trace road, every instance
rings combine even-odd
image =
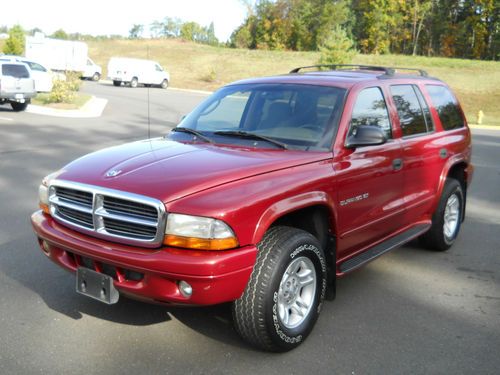
[[[131,89],[87,82],[84,91],[110,99],[102,117],[97,119],[66,119],[11,112],[8,106],[0,107],[0,374],[284,374],[496,374],[500,366],[500,164],[500,131],[473,130],[475,176],[469,197],[467,218],[456,244],[448,253],[438,253],[422,250],[415,244],[404,246],[339,280],[337,300],[326,303],[314,331],[305,343],[294,351],[283,354],[262,353],[247,347],[232,329],[228,305],[205,308],[169,308],[141,303],[123,298],[116,305],[108,306],[76,294],[73,277],[47,260],[39,249],[29,223],[29,216],[37,207],[37,188],[43,176],[81,155],[101,148],[147,137],[147,88]],[[150,89],[151,136],[163,134],[206,95],[199,93]]]

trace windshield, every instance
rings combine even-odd
[[[242,145],[246,146],[276,148],[283,144],[280,148],[323,151],[330,149],[340,115],[346,90],[335,87],[289,84],[245,84],[225,87],[215,93],[200,105],[181,122],[178,127],[193,130],[217,143]],[[171,132],[169,137],[175,140],[187,140],[195,135],[185,131]]]

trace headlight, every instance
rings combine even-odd
[[[234,233],[230,227],[223,221],[211,218],[171,213],[167,218],[164,245],[186,248],[204,250],[222,250],[234,248],[238,246],[238,242]]]
[[[38,194],[39,192],[39,206],[46,214],[50,214],[49,203],[49,188],[50,182],[60,174],[60,171],[58,171],[48,175],[42,180],[42,184],[39,187]]]

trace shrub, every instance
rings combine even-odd
[[[210,67],[208,72],[200,78],[206,82],[211,83],[215,82],[217,79],[217,73],[214,67]]]
[[[54,80],[53,88],[51,92],[47,94],[39,95],[37,98],[45,104],[54,103],[72,103],[75,99],[77,94],[76,93],[80,88],[81,82],[79,73],[74,72],[66,72],[66,79],[60,79]]]

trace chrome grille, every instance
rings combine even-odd
[[[66,220],[71,222],[77,225],[81,225],[87,228],[92,229],[94,228],[93,223],[93,216],[91,213],[81,212],[80,211],[62,206],[58,206],[56,209],[57,214]]]
[[[91,234],[97,237],[128,244],[139,244],[146,247],[155,247],[161,245],[165,223],[165,210],[162,202],[155,199],[139,195],[77,183],[56,180],[52,182],[49,191],[50,210],[53,217],[59,222],[76,230]]]
[[[135,217],[142,218],[148,218],[155,221],[158,215],[156,208],[141,203],[128,201],[121,199],[105,196],[103,202],[103,206],[108,212],[116,214],[123,214]]]

